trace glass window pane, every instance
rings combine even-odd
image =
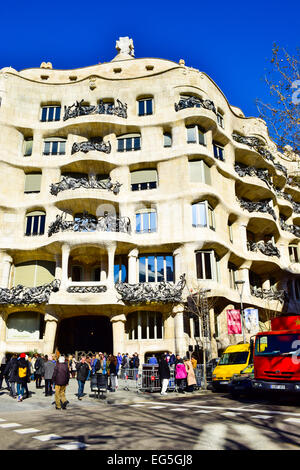
[[[44,145],[44,155],[49,155],[50,153],[50,142],[45,142]]]
[[[33,224],[32,235],[37,235],[38,233],[39,220],[39,216],[34,216],[33,219]]]
[[[212,275],[211,258],[211,253],[204,253],[205,272],[205,279],[212,279]]]
[[[193,204],[192,207],[192,224],[195,228],[197,225],[197,216],[198,208],[198,204]]]
[[[142,224],[141,226],[142,221],[141,214],[139,213],[137,214],[136,215],[136,230],[137,232],[141,232],[142,230]]]
[[[134,140],[134,150],[139,150],[140,148],[140,137],[135,137]]]
[[[47,109],[45,106],[43,109],[42,107],[42,112],[41,121],[44,122],[46,121],[47,115]]]
[[[195,127],[191,127],[193,128],[187,128],[187,143],[196,143],[196,131]]]
[[[203,131],[199,129],[198,132],[199,144],[205,145],[205,136],[203,132],[201,132]]]
[[[171,256],[166,256],[166,280],[170,282],[174,282],[174,272],[173,257]]]
[[[60,119],[60,115],[61,109],[60,107],[56,107],[55,110],[55,121],[59,121]]]
[[[146,114],[149,115],[153,113],[152,106],[152,98],[151,100],[147,100],[146,103]]]
[[[144,114],[144,100],[140,100],[138,103],[138,112],[139,116],[143,116]]]
[[[144,257],[140,257],[139,260],[139,282],[146,282],[146,258]]]
[[[119,281],[119,264],[115,264],[114,267],[114,283],[120,282]]]
[[[31,235],[32,219],[34,218],[31,216],[27,216],[26,221],[26,232],[25,232],[27,236]]]
[[[156,321],[157,337],[158,339],[162,339],[162,331],[163,327],[162,322],[162,318],[161,314],[157,313],[156,316]]]
[[[53,121],[54,113],[54,108],[52,107],[50,107],[48,113],[48,121]]]
[[[59,153],[60,155],[64,155],[65,153],[65,149],[66,143],[64,142],[60,142],[59,149]]]
[[[148,268],[147,272],[148,276],[148,282],[155,282],[155,257],[153,256],[149,256],[148,259]]]
[[[203,279],[203,274],[202,257],[202,253],[196,253],[196,261],[197,275],[197,279]]]
[[[132,147],[132,138],[126,138],[126,151],[131,151]]]
[[[45,220],[46,216],[44,215],[39,216],[40,218],[40,229],[39,234],[42,235],[44,234],[45,228]]]
[[[57,155],[58,151],[58,142],[56,141],[57,142],[52,142],[52,149],[51,154],[53,155]]]
[[[119,152],[123,152],[124,150],[124,139],[118,139],[118,150]]]
[[[141,312],[141,325],[142,339],[147,339],[147,312]]]
[[[171,135],[166,133],[165,135],[164,133],[164,147],[171,147],[172,145],[172,139]]]
[[[152,232],[156,232],[156,212],[151,212],[150,215],[150,231]]]
[[[121,282],[127,282],[127,269],[125,265],[123,263],[121,266]]]
[[[143,216],[143,231],[145,232],[149,232],[149,213],[144,213]]]
[[[149,339],[154,339],[154,335],[155,317],[155,313],[153,312],[149,312],[148,315],[149,334]]]
[[[198,208],[198,226],[205,227],[207,226],[207,218],[206,207],[206,203],[204,202],[197,204]]]
[[[164,269],[164,256],[157,256],[157,282],[161,282],[165,280]]]

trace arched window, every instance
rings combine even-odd
[[[44,211],[36,210],[37,211],[33,211],[26,214],[25,235],[26,236],[43,235],[45,231],[45,226],[46,214]]]
[[[156,232],[157,228],[157,214],[155,209],[143,209],[136,212],[136,233],[147,233]]]
[[[298,245],[296,244],[290,244],[288,248],[289,252],[289,258],[291,263],[299,263],[299,252]]]

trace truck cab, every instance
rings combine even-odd
[[[238,374],[252,361],[251,347],[249,343],[234,345],[227,347],[223,353],[217,366],[213,371],[212,378],[212,390],[217,391],[226,389],[230,381],[234,374]]]

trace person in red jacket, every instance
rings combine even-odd
[[[69,403],[65,395],[66,388],[69,383],[69,374],[68,365],[65,361],[65,357],[60,355],[58,361],[54,369],[52,380],[55,385],[55,399],[56,409],[66,409],[67,404]]]

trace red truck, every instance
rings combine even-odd
[[[252,381],[252,387],[254,391],[276,391],[292,393],[300,393],[300,315],[294,315],[292,316],[283,316],[275,318],[271,320],[271,331],[263,332],[258,333],[255,338],[254,357],[254,378]]]

